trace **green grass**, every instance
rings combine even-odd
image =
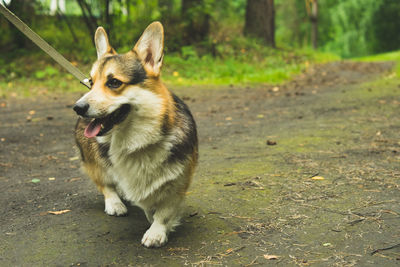
[[[209,53],[201,56],[193,47],[183,47],[181,53],[166,54],[162,76],[163,80],[170,86],[190,86],[201,85],[208,86],[233,84],[237,85],[266,84],[277,84],[288,80],[312,64],[338,60],[339,58],[333,54],[321,53],[309,50],[273,49],[257,44],[240,43],[232,45],[226,44],[222,47],[217,47],[219,56],[213,57]],[[26,54],[16,57],[10,62],[0,59],[0,97],[15,96],[29,97],[30,96],[66,92],[85,91],[84,87],[72,76],[45,54],[40,51],[34,54]],[[91,66],[87,64],[79,64],[75,62],[84,73],[88,73]],[[93,54],[92,61],[96,59]]]
[[[168,84],[189,85],[220,85],[237,84],[241,85],[246,84],[267,83],[274,84],[283,82],[289,80],[295,75],[299,73],[311,64],[337,60],[340,58],[332,54],[311,52],[309,51],[288,51],[276,50],[264,56],[243,53],[234,57],[222,58],[213,58],[208,55],[200,57],[197,56],[186,59],[176,55],[166,56],[164,64],[165,66],[163,78]]]
[[[391,52],[374,55],[363,57],[357,58],[353,58],[353,60],[358,61],[364,61],[362,62],[369,61],[395,61],[396,63],[395,72],[398,78],[399,76],[400,78],[400,51],[393,51],[395,52]]]

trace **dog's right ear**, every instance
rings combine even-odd
[[[94,36],[95,44],[97,52],[98,59],[108,53],[109,54],[114,54],[116,53],[114,49],[110,46],[107,34],[103,27],[98,27],[95,33],[95,38]]]

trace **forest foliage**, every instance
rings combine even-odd
[[[192,79],[205,83],[219,83],[280,81],[288,77],[292,71],[297,71],[305,64],[318,58],[323,61],[328,54],[311,52],[311,24],[306,2],[318,1],[318,51],[336,54],[343,58],[364,56],[377,53],[400,49],[400,0],[273,0],[275,12],[275,34],[276,48],[268,47],[263,41],[243,34],[247,0],[70,0],[66,1],[54,0],[0,0],[4,3],[35,31],[69,59],[84,65],[92,62],[95,54],[93,43],[94,29],[99,25],[104,26],[109,34],[112,45],[120,52],[125,52],[131,49],[145,27],[154,20],[159,20],[164,24],[166,37],[165,41],[166,61],[172,67],[166,71],[168,75],[182,81]],[[22,63],[17,60],[22,57],[21,61],[35,61],[35,54],[40,51],[0,15],[0,49],[2,56],[0,60],[0,76],[10,78],[10,73],[20,77],[25,70],[17,68]],[[48,66],[33,74],[38,79],[55,75],[54,67]],[[65,6],[54,9],[54,3],[64,2]],[[197,69],[185,68],[188,62]],[[184,75],[176,70],[184,68]]]
[[[166,25],[167,43],[166,48],[170,51],[180,51],[184,45],[193,45],[198,49],[220,55],[218,45],[222,43],[233,42],[238,38],[243,37],[243,32],[246,4],[246,0],[110,0],[106,1],[94,0],[65,1],[65,10],[58,9],[56,13],[50,11],[53,0],[13,0],[9,5],[15,10],[12,10],[49,42],[60,49],[73,49],[86,50],[91,44],[92,33],[86,27],[82,10],[79,3],[85,3],[92,16],[93,24],[92,30],[98,25],[104,25],[109,32],[115,46],[120,47],[130,47],[133,40],[137,39],[144,27],[154,20],[159,20]],[[400,49],[400,1],[394,0],[318,0],[318,41],[320,50],[335,53],[345,57],[362,56],[375,53]],[[311,0],[275,0],[275,17],[276,38],[278,47],[291,48],[301,48],[310,47],[310,23],[307,13],[306,2]],[[0,47],[2,52],[24,46],[15,41],[15,29],[0,17],[0,33],[2,37],[0,41]],[[204,30],[206,36],[203,38],[191,35],[184,29],[190,24],[200,25],[205,18],[209,21],[208,29]],[[26,2],[22,5],[14,9],[13,2]],[[187,5],[185,12],[181,10]]]

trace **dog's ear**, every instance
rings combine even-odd
[[[163,56],[164,34],[163,25],[159,22],[153,22],[147,27],[138,41],[135,46],[134,49],[142,61],[145,68],[150,70],[157,76],[159,75],[162,64]]]
[[[97,52],[98,59],[108,53],[110,54],[114,54],[116,53],[114,49],[110,46],[107,34],[103,27],[98,27],[95,33],[95,38],[94,36],[95,44]]]

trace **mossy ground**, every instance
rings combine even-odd
[[[211,265],[240,266],[276,264],[282,266],[396,266],[399,262],[399,247],[389,248],[399,243],[399,197],[400,157],[399,130],[400,80],[390,72],[391,64],[381,64],[340,62],[315,67],[286,85],[243,88],[220,88],[216,90],[203,90],[196,87],[178,88],[174,91],[189,104],[198,124],[200,143],[200,163],[187,199],[188,206],[182,225],[170,237],[169,243],[161,249],[146,249],[140,246],[140,239],[148,226],[143,213],[133,206],[128,217],[111,217],[104,214],[102,197],[91,183],[81,176],[75,156],[72,133],[75,117],[69,107],[79,95],[40,97],[33,101],[7,99],[1,109],[0,176],[3,192],[0,203],[4,208],[1,223],[0,265],[39,266],[47,265],[96,266],[207,266]],[[50,215],[45,211],[71,209],[63,215]],[[32,121],[27,122],[26,118],[33,109]],[[40,183],[31,183],[32,178],[40,178]],[[276,255],[277,259],[269,260],[267,255]]]

